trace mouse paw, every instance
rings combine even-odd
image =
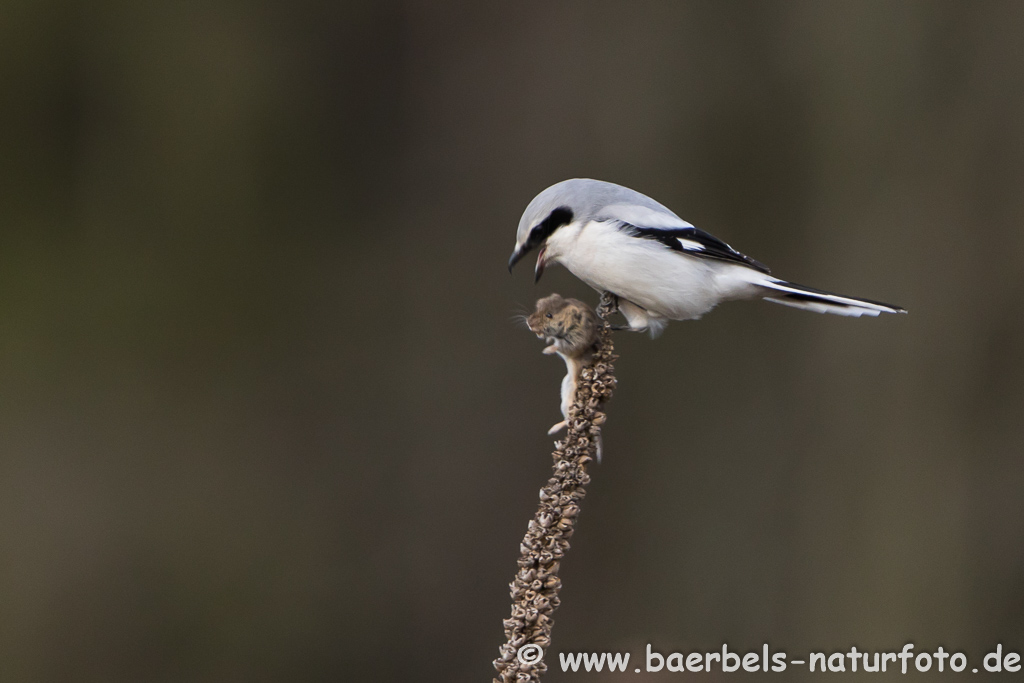
[[[552,426],[548,431],[548,435],[552,435],[560,431],[567,426],[567,421],[564,420]]]

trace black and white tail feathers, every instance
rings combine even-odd
[[[868,300],[843,296],[768,277],[758,281],[758,285],[769,290],[764,297],[766,301],[820,313],[827,313],[852,317],[869,316],[875,317],[882,313],[907,313],[902,307]]]

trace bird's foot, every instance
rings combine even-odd
[[[607,291],[603,291],[597,312],[600,318],[605,321],[611,331],[639,331],[628,323],[627,317],[627,324],[609,323],[608,319],[611,315],[616,314],[624,315],[620,307],[619,296]]]
[[[619,311],[619,296],[607,291],[603,291],[597,311],[598,315],[603,319],[607,319],[608,316]]]

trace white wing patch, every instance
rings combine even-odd
[[[658,210],[635,204],[614,204],[606,207],[600,211],[600,216],[619,220],[634,226],[659,229],[690,228],[695,227],[667,210]]]
[[[684,250],[698,251],[702,251],[705,249],[704,245],[692,240],[681,238],[677,238],[677,240],[680,244]]]

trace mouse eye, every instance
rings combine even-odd
[[[552,314],[551,313],[547,313],[546,316],[546,318],[552,318]]]

